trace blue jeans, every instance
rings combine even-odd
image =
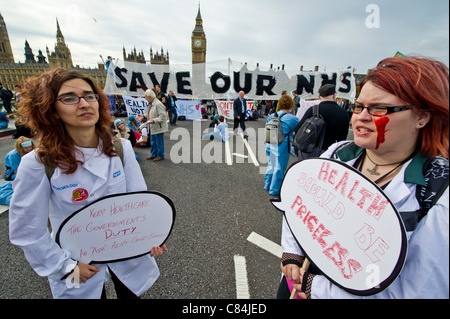
[[[159,133],[161,134],[151,135],[151,156],[155,158],[159,157],[160,158],[164,159],[165,157],[164,152],[165,154],[164,145],[164,133]]]
[[[177,111],[176,107],[172,107],[168,112],[169,119],[169,123],[172,124],[176,124],[178,115],[177,112]]]

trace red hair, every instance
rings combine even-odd
[[[65,169],[67,174],[73,174],[82,162],[76,160],[76,149],[73,141],[67,132],[65,127],[55,116],[55,105],[56,98],[63,83],[75,79],[81,79],[87,82],[95,93],[99,95],[99,120],[96,124],[96,133],[102,141],[102,152],[108,156],[113,157],[118,155],[113,149],[112,137],[109,126],[113,118],[108,114],[109,106],[109,101],[103,92],[95,83],[91,78],[78,71],[58,68],[46,72],[39,76],[30,78],[25,81],[23,88],[21,92],[24,98],[21,102],[19,113],[25,118],[27,118],[26,125],[32,129],[39,141],[39,147],[37,151],[38,160],[50,167],[59,167]]]
[[[396,57],[382,60],[376,68],[372,69],[361,83],[361,89],[368,81],[381,89],[396,96],[403,101],[406,106],[412,106],[412,110],[416,112],[429,112],[431,116],[429,122],[421,131],[419,138],[419,143],[421,146],[421,154],[429,157],[442,156],[449,159],[449,69],[446,65],[439,61],[424,57]]]

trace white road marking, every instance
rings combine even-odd
[[[243,256],[239,256],[235,255],[234,257],[235,269],[236,287],[236,291],[237,299],[250,299],[249,288],[248,283],[246,263],[246,258]]]
[[[254,232],[253,231],[247,239],[248,241],[265,250],[280,258],[282,257],[282,247],[279,245],[260,235]]]
[[[248,156],[236,153],[233,153],[233,156],[240,157],[246,159],[248,158]]]
[[[225,149],[226,157],[226,161],[229,166],[233,165],[233,162],[231,154],[230,145],[229,141],[227,140],[225,143]]]
[[[253,151],[248,143],[248,142],[244,137],[243,133],[241,131],[240,136],[241,136],[248,151],[250,157],[253,163],[256,167],[259,167],[260,165]]]
[[[7,205],[0,205],[0,214],[1,214],[9,210],[9,206]]]

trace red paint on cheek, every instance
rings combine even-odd
[[[385,141],[385,133],[387,132],[385,129],[390,120],[388,117],[374,117],[374,121],[377,129],[377,139],[376,150],[378,150],[380,145],[384,143]]]

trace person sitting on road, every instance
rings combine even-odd
[[[15,145],[15,149],[6,154],[5,160],[5,164],[6,168],[5,175],[4,177],[6,181],[11,181],[15,180],[18,168],[20,163],[23,156],[31,151],[37,147],[34,142],[28,138],[21,136],[16,140]]]
[[[136,137],[134,133],[129,128],[125,127],[125,125],[122,120],[118,119],[114,122],[115,130],[113,134],[119,137],[121,138],[128,139],[131,143],[133,147],[135,146],[136,142]]]
[[[9,123],[9,119],[7,115],[7,114],[2,111],[0,111],[0,129],[6,129],[8,127]]]

